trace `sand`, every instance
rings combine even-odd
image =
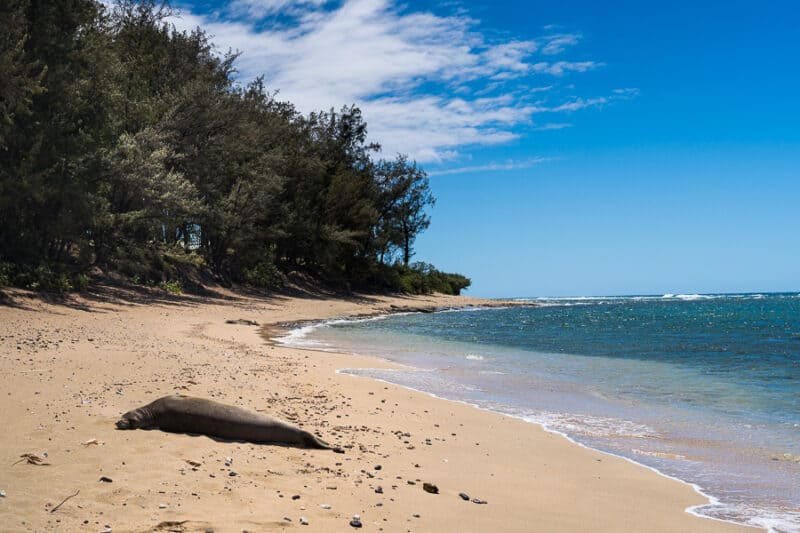
[[[355,513],[366,531],[746,531],[743,527],[690,515],[684,509],[707,501],[690,487],[625,460],[578,446],[535,425],[391,385],[334,372],[342,368],[391,366],[375,358],[283,348],[263,340],[281,323],[385,311],[394,306],[438,306],[478,304],[474,299],[453,297],[338,297],[310,294],[264,298],[237,295],[220,290],[203,297],[137,293],[105,287],[88,295],[50,303],[25,292],[13,291],[0,306],[0,491],[0,528],[4,531],[267,531],[287,528],[346,532]],[[346,449],[346,453],[217,441],[204,437],[149,431],[118,431],[113,425],[121,413],[171,393],[212,398],[290,420]],[[47,465],[17,462],[26,452],[41,458]],[[226,324],[227,319],[257,320],[259,326]],[[479,505],[458,497],[461,492],[489,503]],[[422,490],[425,482],[437,485],[438,495]]]

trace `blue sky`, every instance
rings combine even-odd
[[[355,103],[363,109],[372,137],[383,144],[386,158],[403,151],[419,161],[429,173],[437,204],[431,211],[432,227],[416,242],[417,258],[469,275],[474,283],[469,293],[480,296],[585,295],[800,290],[800,36],[800,7],[790,1],[673,1],[668,3],[575,1],[543,2],[340,0],[233,0],[177,4],[183,11],[175,23],[179,28],[206,27],[220,47],[241,50],[238,69],[243,80],[265,73],[267,85],[306,112]]]

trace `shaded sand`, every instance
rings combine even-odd
[[[258,299],[218,292],[203,298],[135,294],[105,287],[92,295],[49,304],[17,291],[0,306],[0,491],[0,528],[4,531],[58,530],[63,531],[261,531],[288,528],[347,531],[353,514],[359,514],[365,531],[732,531],[746,528],[692,516],[683,510],[706,500],[687,486],[621,459],[584,449],[535,425],[383,383],[335,373],[338,368],[390,365],[372,358],[297,350],[268,345],[259,334],[278,323],[384,311],[391,306],[463,305],[476,302],[466,298],[404,298],[370,297],[342,299],[304,294]],[[113,425],[121,413],[175,392],[215,399],[289,419],[347,449],[345,453],[215,441],[203,436],[169,434],[158,431],[117,431]],[[13,464],[25,453],[36,454],[50,465]],[[227,319],[256,320],[261,326],[226,324]],[[461,500],[459,492],[489,502],[483,505]],[[425,493],[423,482],[435,483],[440,494]]]

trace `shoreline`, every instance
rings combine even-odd
[[[590,524],[597,531],[745,531],[753,529],[691,515],[683,509],[709,502],[689,486],[625,459],[577,445],[532,423],[382,382],[336,372],[343,368],[387,368],[394,366],[376,358],[265,345],[259,332],[263,326],[379,311],[387,306],[479,303],[469,298],[361,296],[346,300],[320,296],[302,298],[278,295],[267,299],[225,294],[221,299],[178,298],[176,302],[76,301],[67,306],[26,299],[18,307],[0,306],[2,347],[0,393],[8,401],[0,443],[5,463],[0,466],[0,489],[8,493],[0,502],[0,518],[12,530],[70,529],[156,532],[172,526],[180,531],[257,531],[299,526],[300,515],[310,522],[310,529],[348,530],[352,514],[360,514],[365,530],[482,531],[492,528],[513,531],[582,531]],[[344,456],[299,449],[213,441],[207,438],[148,431],[120,432],[112,429],[118,414],[161,395],[177,392],[206,397],[268,412],[304,425],[346,449]],[[49,451],[50,466],[10,465],[21,453]],[[78,488],[82,492],[53,513],[48,510]],[[255,319],[260,327],[224,323],[225,319]],[[488,501],[486,506],[461,501],[458,492]],[[422,481],[438,485],[437,496],[422,491]],[[113,479],[113,484],[97,482],[101,474]],[[233,468],[222,465],[225,456],[232,457]],[[102,445],[83,445],[95,437]],[[188,468],[188,458],[201,466]]]
[[[549,433],[560,436],[570,443],[588,450],[624,460],[634,465],[651,471],[665,478],[687,486],[708,501],[686,507],[683,511],[696,517],[758,530],[762,528],[734,520],[703,514],[700,509],[721,504],[720,500],[698,484],[667,473],[654,466],[648,465],[621,454],[591,446],[580,441],[563,431],[549,427],[546,423],[483,406],[467,400],[444,397],[430,391],[375,376],[361,375],[352,371],[368,370],[372,367],[338,368],[336,373],[380,382],[426,395],[438,401],[452,402],[497,415],[510,418],[534,425]],[[263,334],[266,341],[275,345],[323,354],[334,353],[342,353],[339,348],[316,348],[312,346],[279,342],[295,332],[310,327],[320,327],[340,321],[348,321],[357,322],[364,319],[387,317],[398,314],[451,312],[468,311],[475,309],[503,309],[509,305],[471,305],[460,307],[437,308],[423,311],[393,311],[373,313],[281,324],[276,325]],[[346,352],[351,355],[372,359],[401,368],[416,370],[416,368],[375,354],[356,352]],[[521,306],[535,307],[541,304],[524,301]]]

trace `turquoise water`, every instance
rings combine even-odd
[[[586,445],[626,457],[696,485],[712,498],[712,503],[692,512],[765,527],[777,531],[800,531],[800,294],[701,295],[564,299],[534,299],[540,306],[398,315],[365,320],[334,321],[296,330],[284,342],[319,349],[341,350],[376,355],[408,365],[409,370],[346,370],[352,373],[382,379],[540,423]]]

